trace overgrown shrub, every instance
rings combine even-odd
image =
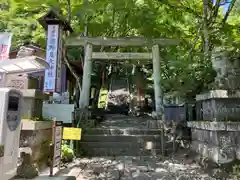
[[[61,152],[61,158],[62,162],[66,163],[68,162],[72,162],[75,156],[74,153],[73,149],[71,148],[70,147],[67,143],[67,141],[62,141]]]

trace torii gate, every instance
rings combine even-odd
[[[153,63],[154,85],[155,102],[156,112],[159,118],[163,114],[163,110],[162,93],[160,81],[160,59],[161,61],[159,50],[159,45],[165,46],[168,45],[175,45],[179,43],[179,40],[175,39],[150,39],[138,37],[120,38],[95,37],[94,37],[77,37],[73,38],[68,38],[66,41],[66,46],[85,46],[84,67],[83,74],[82,91],[80,97],[80,108],[84,108],[89,106],[89,100],[91,81],[92,65],[92,61],[97,59],[102,60],[108,59],[109,60],[151,60],[152,58]],[[135,53],[131,52],[127,53],[113,52],[93,52],[93,46],[101,46],[99,47],[110,46],[125,47],[129,46],[136,47],[144,46],[151,47],[153,53]]]

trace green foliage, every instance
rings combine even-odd
[[[71,149],[69,145],[68,145],[66,141],[62,141],[61,152],[61,158],[62,162],[66,163],[67,162],[72,162],[74,157],[74,153],[73,149]]]
[[[36,117],[28,117],[23,115],[22,118],[24,121],[52,121],[52,118]]]
[[[233,173],[232,178],[235,179],[239,179],[240,177],[240,165],[238,164],[236,165],[234,165],[233,168],[233,172],[232,175]]]
[[[233,9],[232,15],[234,16],[239,15],[240,15],[240,0],[236,0],[235,5]]]
[[[28,42],[40,44],[44,49],[45,45],[45,33],[43,28],[35,20],[45,13],[49,7],[53,7],[58,10],[66,17],[71,14],[71,25],[76,35],[83,33],[86,18],[88,23],[88,36],[110,36],[114,37],[133,36],[140,36],[160,38],[178,38],[182,40],[180,45],[168,47],[161,47],[161,56],[163,60],[161,74],[164,92],[177,91],[183,96],[190,97],[199,92],[208,89],[208,84],[213,81],[215,73],[212,69],[210,60],[204,60],[203,53],[203,33],[201,29],[198,39],[195,44],[195,39],[198,33],[198,30],[202,20],[202,4],[197,0],[187,0],[183,1],[175,0],[168,1],[150,0],[123,0],[119,1],[113,0],[89,0],[88,4],[84,4],[82,0],[70,0],[70,12],[68,12],[67,0],[42,0],[40,4],[38,0],[2,0],[0,7],[0,31],[10,31],[14,33],[13,42],[13,48]],[[221,23],[224,15],[221,8],[217,11],[218,13],[208,19],[211,50],[215,46],[223,46],[227,49],[231,49],[232,55],[238,55],[240,46],[239,31],[240,17],[239,0],[238,0],[224,27]],[[69,58],[72,60],[80,60],[81,56],[82,48],[74,48],[69,48]],[[117,51],[146,52],[150,50],[144,47],[138,48],[121,48]],[[210,1],[208,8],[212,15],[216,8]],[[114,51],[108,47],[106,51]],[[149,74],[152,71],[150,67]]]

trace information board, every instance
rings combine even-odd
[[[63,130],[63,139],[68,140],[81,140],[82,129],[80,128],[76,128],[64,127]]]

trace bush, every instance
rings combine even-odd
[[[74,152],[67,143],[67,141],[62,141],[61,152],[61,158],[62,162],[66,163],[68,162],[72,162],[75,156],[74,157]]]

